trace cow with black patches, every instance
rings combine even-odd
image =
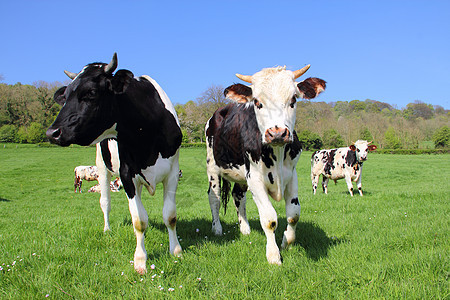
[[[279,202],[284,197],[288,224],[283,236],[281,247],[284,248],[295,241],[295,230],[300,214],[300,204],[298,200],[298,187],[296,165],[301,153],[301,146],[294,129],[296,114],[297,98],[313,99],[325,89],[326,83],[322,79],[309,78],[299,83],[294,81],[308,70],[309,66],[293,72],[283,67],[265,69],[251,76],[237,75],[241,79],[252,85],[235,84],[225,89],[225,96],[233,102],[217,110],[206,124],[207,156],[207,170],[209,182],[209,201],[212,214],[212,230],[214,234],[221,235],[223,230],[219,217],[221,198],[226,208],[230,189],[234,201],[242,234],[250,234],[250,228],[246,214],[246,191],[250,190],[259,212],[261,225],[267,237],[266,256],[269,263],[280,265],[282,260],[275,239],[275,230],[278,224],[277,214],[270,201],[269,196]],[[235,183],[231,191],[231,182]]]
[[[149,76],[134,77],[130,70],[119,70],[114,74],[117,64],[117,55],[115,54],[109,64],[95,63],[86,65],[80,73],[64,72],[73,80],[69,85],[61,88],[56,92],[54,98],[62,107],[56,119],[46,133],[50,141],[61,146],[69,146],[70,144],[89,145],[95,144],[109,138],[114,138],[117,142],[118,162],[111,162],[111,154],[109,150],[102,154],[103,164],[113,172],[119,174],[127,197],[137,242],[134,258],[134,267],[137,272],[142,274],[147,272],[146,264],[147,254],[144,245],[144,234],[148,225],[148,216],[141,200],[141,192],[144,185],[152,196],[158,183],[162,183],[164,188],[163,220],[168,230],[170,252],[175,255],[180,255],[182,251],[176,235],[176,213],[175,196],[179,175],[179,152],[182,136],[174,107],[161,87]],[[109,190],[109,179],[103,175],[99,179],[100,185],[104,181],[104,188]],[[106,197],[101,200],[102,208],[108,209],[109,201]]]
[[[353,196],[353,186],[352,181],[357,182],[357,187],[361,196],[363,196],[361,181],[361,177],[363,164],[367,159],[368,152],[376,150],[377,146],[363,140],[359,140],[348,147],[333,149],[315,151],[311,158],[311,177],[313,192],[315,195],[319,180],[319,176],[322,175],[322,185],[324,193],[328,193],[327,188],[329,179],[336,181],[340,179],[345,178],[350,195]]]
[[[78,166],[74,168],[74,189],[76,193],[77,191],[81,193],[81,189],[83,180],[89,181],[93,181],[98,179],[98,170],[96,166]]]

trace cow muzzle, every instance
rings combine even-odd
[[[291,142],[290,137],[290,131],[286,128],[280,128],[276,126],[266,130],[265,135],[265,140],[267,144],[282,145]]]
[[[61,146],[66,146],[67,143],[64,142],[62,138],[62,132],[60,128],[50,128],[46,131],[46,135],[50,142]]]

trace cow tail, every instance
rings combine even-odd
[[[226,214],[227,204],[229,200],[230,195],[231,183],[227,180],[222,177],[220,181],[221,183],[220,191],[221,189],[221,198],[222,204],[224,208],[224,214]]]

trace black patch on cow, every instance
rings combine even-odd
[[[275,155],[272,147],[267,145],[263,145],[262,147],[261,158],[267,168],[274,166],[274,161],[277,161],[277,157]]]
[[[100,142],[100,147],[103,160],[107,169],[111,172],[113,172],[112,161],[111,155],[111,151],[109,149],[109,140],[113,140],[111,139],[106,139]]]
[[[221,185],[220,187],[222,204],[224,208],[224,214],[226,214],[227,206],[227,205],[229,201],[229,193],[231,188],[231,184],[229,181],[222,177],[220,177],[219,180],[220,183],[221,181]]]
[[[299,205],[299,201],[297,197],[292,199],[291,200],[291,204],[298,205]]]
[[[351,167],[355,165],[357,163],[356,152],[354,151],[348,150],[346,156],[345,160],[347,165]]]
[[[212,148],[215,161],[218,166],[226,169],[233,168],[237,168],[245,164],[248,171],[251,162],[246,161],[248,156],[255,162],[261,159],[263,145],[261,134],[258,127],[253,106],[248,106],[243,104],[231,103],[226,106],[217,110],[213,115],[209,121],[209,125],[206,134],[208,141],[208,145]]]
[[[334,162],[335,152],[336,154],[337,149],[333,149],[328,152],[325,152],[324,157],[325,163],[324,170],[325,174],[332,176],[331,175],[331,171],[334,170],[335,167]]]
[[[237,183],[235,183],[232,192],[233,197],[234,195],[235,200],[235,204],[236,208],[239,208],[240,204],[240,200],[245,197],[245,193],[247,190],[247,186],[245,185],[241,185]]]
[[[273,172],[269,172],[268,174],[268,178],[271,184],[274,184],[274,179],[272,173]]]
[[[284,159],[286,159],[288,153],[291,160],[292,160],[298,156],[298,155],[302,150],[303,146],[301,142],[299,140],[295,130],[293,132],[293,142],[286,145],[285,148],[284,155]],[[314,155],[317,152],[314,152],[313,157]]]

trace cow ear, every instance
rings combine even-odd
[[[56,91],[54,95],[54,101],[60,105],[63,106],[65,104],[66,100],[64,96],[64,93],[67,87],[68,86],[63,86]]]
[[[356,146],[354,145],[350,145],[349,147],[351,151],[356,151]]]
[[[368,147],[369,151],[373,151],[377,149],[377,146],[375,145],[369,145]]]
[[[127,70],[120,70],[116,72],[111,81],[112,87],[111,87],[113,92],[117,94],[119,94],[124,93],[132,79],[134,78],[134,75],[131,71]]]
[[[300,97],[304,99],[311,99],[315,98],[318,94],[324,91],[326,87],[326,81],[323,80],[319,78],[316,78],[310,77],[299,83],[297,85],[300,92]]]
[[[224,90],[224,93],[225,97],[229,99],[238,103],[244,103],[251,102],[252,100],[252,92],[251,88],[245,85],[241,84],[235,84],[228,87]]]

